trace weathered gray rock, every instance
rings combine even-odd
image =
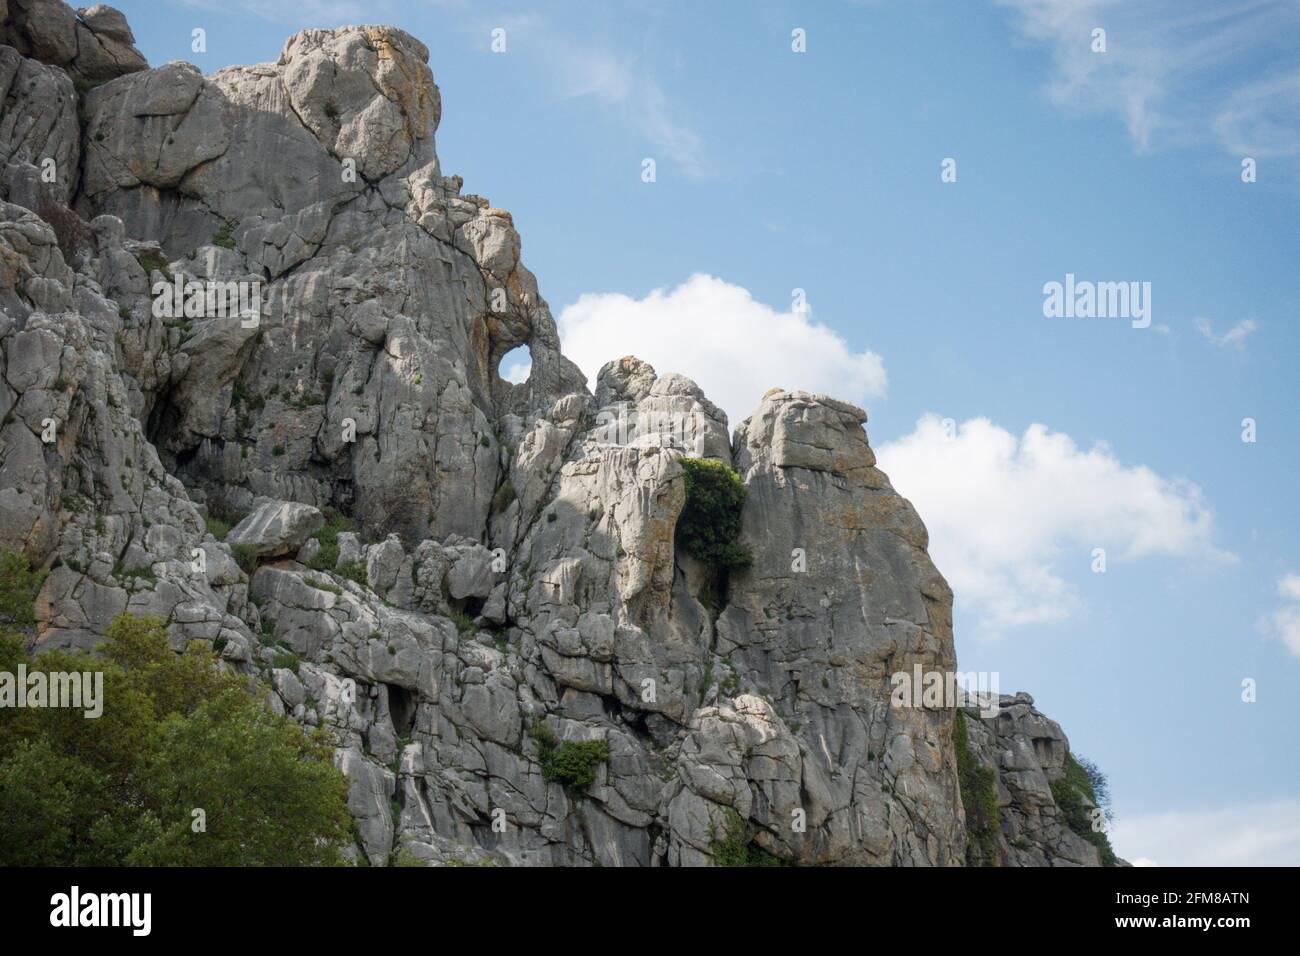
[[[263,501],[227,534],[226,543],[232,546],[245,545],[251,547],[259,556],[274,556],[294,553],[320,528],[324,521],[322,513],[314,507],[294,502],[276,501]]]
[[[25,56],[63,68],[81,84],[88,87],[124,74],[145,69],[148,63],[134,46],[134,38],[124,16],[114,8],[98,4],[76,12],[61,0],[8,0],[0,9],[0,43],[14,47]]]
[[[41,199],[42,193],[66,205],[74,194],[79,181],[81,146],[74,84],[63,70],[24,57],[11,47],[0,46],[0,169],[6,169],[5,184],[13,202],[24,198],[33,211],[50,213],[55,204]],[[32,184],[25,197],[18,194],[23,184],[20,171],[30,176]],[[20,168],[8,170],[10,164]]]

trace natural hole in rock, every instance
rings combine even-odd
[[[526,382],[530,374],[532,362],[530,348],[526,345],[521,345],[510,350],[500,360],[498,370],[500,377],[506,381],[518,384]]]
[[[409,737],[414,727],[416,714],[416,699],[413,693],[404,688],[389,684],[387,686],[390,717],[397,737]]]

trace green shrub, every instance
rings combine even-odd
[[[966,826],[968,839],[966,856],[968,866],[1000,866],[998,839],[1000,829],[994,771],[984,766],[970,753],[968,731],[965,713],[958,708],[955,717],[953,733],[961,795],[966,817]]]
[[[1110,795],[1104,777],[1094,764],[1086,762],[1092,773],[1072,754],[1067,752],[1063,777],[1049,783],[1052,795],[1064,823],[1076,834],[1095,846],[1099,852],[1103,866],[1116,866],[1117,860],[1107,834],[1093,829],[1092,822],[1093,807],[1102,807],[1092,779],[1093,774],[1100,778],[1107,803]]]
[[[358,527],[354,521],[334,508],[326,508],[324,514],[326,519],[325,523],[315,536],[320,545],[317,555],[309,562],[309,566],[315,570],[326,571],[333,571],[338,563],[339,554],[338,535],[343,532],[355,532]],[[365,579],[358,581],[365,585]]]
[[[769,852],[754,842],[755,829],[744,820],[736,810],[726,808],[726,833],[720,837],[711,829],[711,841],[710,846],[716,865],[720,867],[777,867],[791,865],[786,861]]]
[[[365,563],[358,560],[345,563],[338,569],[337,574],[344,578],[352,581],[364,587],[369,587],[368,578]]]
[[[736,541],[741,529],[741,513],[746,491],[737,472],[721,462],[712,459],[682,458],[681,462],[686,483],[686,502],[677,523],[675,543],[689,554],[719,569],[746,567],[752,563],[752,554]]]
[[[236,245],[231,233],[231,224],[228,222],[223,222],[221,226],[217,229],[212,238],[212,244],[221,247],[228,249],[234,249]]]
[[[171,650],[161,620],[119,616],[109,628],[101,657],[56,650],[29,659],[13,638],[0,638],[0,666],[26,665],[45,671],[102,672],[104,711],[93,720],[70,708],[0,708],[0,818],[6,839],[0,840],[0,866],[161,866],[326,865],[342,863],[339,848],[348,840],[347,778],[332,765],[333,744],[323,731],[306,732],[289,718],[273,714],[247,680],[219,669],[211,651],[196,641],[181,655]],[[204,810],[204,830],[195,833],[195,808]]]
[[[205,519],[205,527],[208,533],[212,534],[214,538],[219,541],[223,541],[231,529],[230,525],[219,518],[208,516]]]
[[[254,546],[250,544],[235,544],[231,549],[233,558],[241,569],[250,577],[255,571],[258,564],[258,557]]]
[[[557,742],[553,732],[540,722],[531,727],[530,734],[538,744],[539,758],[544,777],[547,781],[559,783],[572,792],[581,794],[594,782],[596,767],[609,759],[610,751],[608,743],[602,740]]]
[[[25,557],[10,551],[0,551],[0,624],[26,628],[35,622],[34,609],[34,600],[49,573],[43,570],[33,571]]]
[[[147,250],[137,254],[136,259],[150,277],[154,271],[161,272],[168,282],[174,281],[174,276],[165,258],[158,252],[151,250]]]

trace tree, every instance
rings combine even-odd
[[[0,626],[8,625],[23,628],[34,623],[33,601],[49,572],[33,570],[22,556],[10,551],[0,551]]]
[[[219,668],[214,654],[198,641],[178,655],[169,646],[161,620],[122,615],[110,627],[101,657],[53,650],[29,659],[14,635],[0,636],[0,667],[11,670],[21,661],[31,670],[102,672],[104,705],[101,717],[90,719],[71,708],[0,708],[0,865],[319,865],[341,863],[339,848],[348,841],[347,779],[332,763],[332,743],[325,731],[306,732],[289,718],[272,713],[261,701],[265,689]]]
[[[680,460],[684,473],[686,489],[686,502],[677,522],[676,541],[687,553],[721,570],[749,566],[753,555],[736,541],[741,531],[741,516],[746,490],[737,472],[720,461],[710,459],[684,458]]]

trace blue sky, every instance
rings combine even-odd
[[[1300,238],[1296,229],[1300,184],[1300,9],[1293,2],[1049,0],[693,3],[523,3],[318,0],[118,0],[151,64],[186,58],[208,72],[230,64],[270,61],[298,28],[391,22],[425,41],[444,102],[437,147],[444,171],[513,213],[526,259],[559,321],[567,352],[593,377],[602,362],[630,352],[696,379],[739,422],[769,386],[813,389],[863,404],[882,464],[931,527],[935,560],[955,587],[958,661],[963,670],[999,671],[1003,692],[1025,689],[1112,778],[1120,855],[1161,863],[1300,862],[1300,570],[1300,374]],[[1044,318],[1043,286],[1070,273],[1083,280],[1151,282],[1151,328],[1135,329],[1127,320]],[[207,53],[190,52],[192,28],[207,30]],[[955,158],[957,182],[940,182],[940,163]],[[804,289],[809,312],[792,313],[792,289]],[[1241,702],[1242,679],[1257,681],[1257,702]],[[1242,182],[1242,158],[1256,159],[1257,182]],[[1095,547],[1107,551],[1106,573],[1090,571]],[[806,30],[806,53],[791,51],[792,29]],[[490,51],[492,29],[505,29],[506,52]],[[1257,442],[1240,440],[1245,417],[1257,421]],[[1092,51],[1094,27],[1106,29],[1106,53]],[[643,159],[655,159],[655,182],[642,182]]]

